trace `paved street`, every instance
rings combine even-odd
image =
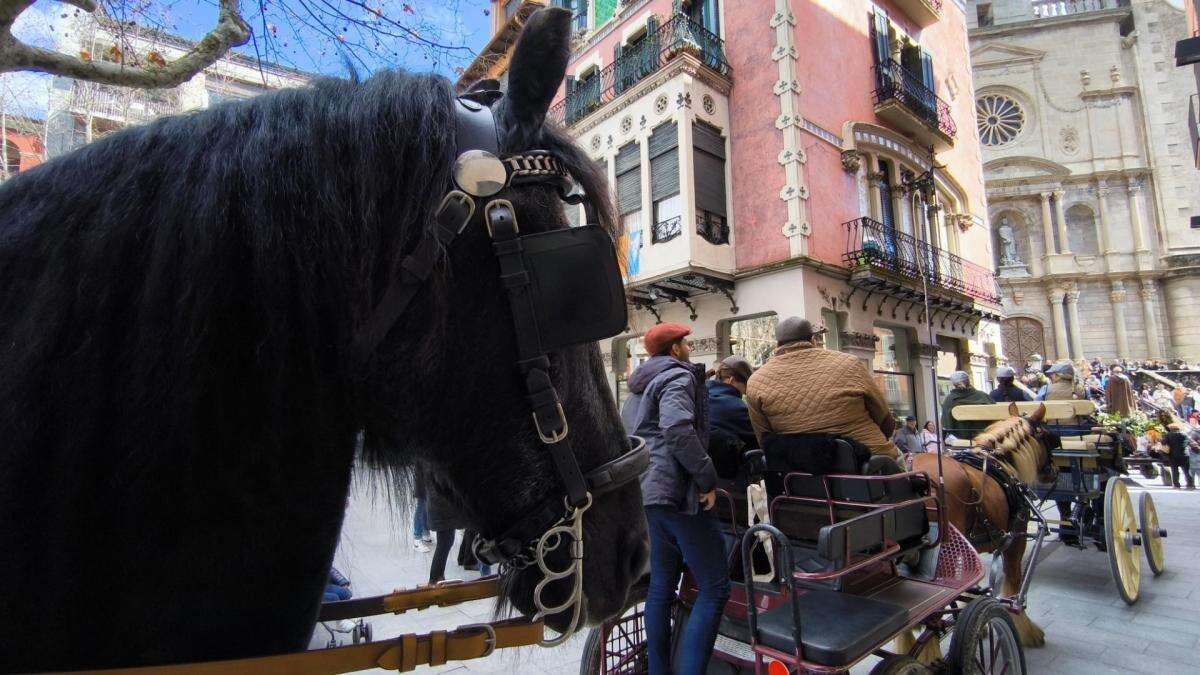
[[[1048,546],[1031,591],[1031,614],[1046,631],[1047,646],[1026,651],[1030,673],[1105,675],[1148,672],[1157,675],[1200,672],[1200,492],[1175,491],[1143,479],[1154,496],[1163,525],[1171,532],[1166,544],[1167,572],[1154,579],[1143,561],[1142,599],[1133,607],[1126,606],[1117,593],[1109,571],[1107,554],[1066,548],[1054,541]],[[336,565],[353,580],[355,593],[366,596],[418,584],[425,579],[431,554],[420,554],[411,548],[408,518],[393,515],[385,500],[364,484],[354,488]],[[576,674],[583,642],[579,636],[556,650],[533,648],[499,653],[478,661],[448,664],[439,669],[421,668],[417,672]],[[370,620],[377,638],[458,626],[491,618],[492,603],[481,601],[453,608],[437,608],[400,616],[375,617]],[[452,554],[447,577],[472,578],[476,575],[454,566]],[[318,626],[313,645],[322,646],[329,636]],[[855,675],[868,673],[870,663],[855,669]],[[1135,505],[1140,489],[1130,491]]]

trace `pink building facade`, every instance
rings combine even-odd
[[[695,358],[708,362],[736,352],[760,363],[772,349],[776,320],[798,314],[828,328],[827,346],[852,352],[872,366],[896,414],[932,418],[937,388],[927,373],[968,370],[980,386],[988,386],[1000,361],[997,296],[976,126],[965,16],[951,0],[691,0],[556,0],[495,2],[495,37],[462,77],[462,86],[482,77],[503,77],[509,51],[524,19],[544,3],[575,10],[576,43],[561,96],[550,114],[607,168],[629,241],[631,324],[627,333],[604,345],[617,395],[624,396],[623,378],[644,356],[637,337],[657,321],[678,321],[694,326]]]

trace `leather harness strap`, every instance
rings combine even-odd
[[[466,625],[451,631],[436,631],[426,634],[407,634],[385,641],[326,649],[254,658],[187,664],[92,671],[106,675],[241,675],[247,672],[284,672],[294,675],[328,675],[377,668],[407,672],[421,665],[437,666],[452,661],[460,661],[486,657],[497,649],[535,645],[543,638],[544,628],[542,621],[511,619],[490,624]]]
[[[434,585],[396,591],[390,594],[325,603],[321,606],[318,621],[331,621],[390,613],[400,614],[410,610],[419,610],[431,607],[445,607],[471,601],[497,597],[500,593],[498,576],[494,575],[471,581],[448,581]]]

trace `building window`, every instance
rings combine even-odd
[[[663,223],[673,218],[682,216],[682,204],[680,198],[680,190],[677,124],[673,121],[665,123],[654,129],[648,142],[650,159],[651,198],[653,205],[652,215],[655,223]]]
[[[916,409],[912,374],[906,357],[907,347],[907,338],[905,334],[885,327],[874,327],[873,332],[876,337],[874,363],[874,378],[882,391],[893,415],[900,418],[916,414]]]
[[[588,25],[588,0],[555,0],[552,4],[555,6],[571,10],[573,15],[572,24],[572,32],[586,32]]]
[[[1014,140],[1023,128],[1025,123],[1025,113],[1019,104],[1010,97],[997,94],[988,94],[977,99],[977,125],[981,141],[984,145],[994,147],[1006,144]]]
[[[706,123],[698,121],[693,124],[693,151],[694,185],[697,214],[697,232],[711,243],[719,245],[729,243],[729,235],[726,212],[725,157],[725,142],[718,129]]]
[[[994,25],[994,18],[991,3],[981,3],[976,6],[977,16],[977,27],[988,27]]]
[[[641,186],[640,155],[639,145],[635,142],[630,142],[619,149],[615,162],[616,185],[618,212],[622,217],[641,210],[642,201]]]

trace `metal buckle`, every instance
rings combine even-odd
[[[494,208],[507,207],[512,216],[513,222],[514,233],[519,234],[519,226],[516,219],[515,209],[510,201],[506,199],[495,199],[488,202],[484,209],[484,223],[490,239],[495,237],[491,225],[491,213]]]
[[[472,218],[476,207],[475,200],[467,194],[459,190],[450,190],[443,199],[438,209],[435,213],[440,214],[451,200],[463,202],[468,206],[468,215],[457,227],[456,232],[460,235]]]
[[[561,402],[556,403],[557,412],[562,424],[562,429],[561,434],[557,433],[546,435],[541,428],[536,411],[532,415],[536,430],[542,442],[548,445],[556,444],[567,438],[569,432],[569,428]]]
[[[495,628],[491,624],[485,623],[478,623],[461,626],[458,630],[465,630],[475,628],[484,629],[487,634],[486,641],[487,651],[478,658],[485,658],[491,655],[496,649],[498,640]]]

